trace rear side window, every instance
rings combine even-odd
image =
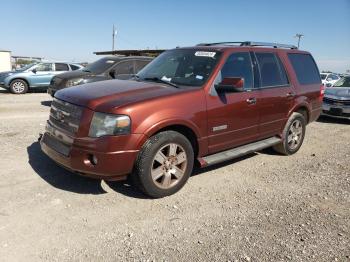
[[[318,69],[311,55],[307,54],[288,53],[288,57],[296,74],[299,84],[304,85],[315,84],[319,84],[321,83],[320,76]]]
[[[259,65],[261,81],[261,87],[280,86],[288,85],[288,80],[285,69],[284,69],[283,65],[278,57],[273,53],[255,53]]]
[[[69,71],[69,68],[67,64],[63,63],[55,63],[55,71]]]

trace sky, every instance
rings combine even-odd
[[[173,0],[123,1],[101,0],[97,1],[81,0],[55,0],[18,0],[14,1],[2,0],[0,22],[0,49],[11,50],[13,55],[36,56],[51,60],[82,62],[91,62],[99,58],[92,52],[112,50],[112,25],[117,27],[116,49],[141,49],[152,48],[167,49],[179,46],[190,46],[204,42],[237,41],[257,41],[296,44],[295,33],[301,33],[305,35],[301,40],[300,49],[306,50],[312,53],[320,69],[342,73],[350,69],[350,0],[335,0],[331,1],[319,0],[214,0]]]

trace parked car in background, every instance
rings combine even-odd
[[[25,67],[15,71],[5,72],[0,74],[0,85],[5,88],[10,90],[13,94],[22,94],[26,93],[29,89],[47,88],[50,84],[51,80],[54,76],[63,72],[74,71],[83,68],[81,65],[73,63],[57,62],[41,62],[37,63],[31,64]]]
[[[323,100],[323,108],[322,114],[325,115],[338,118],[345,118],[350,119],[350,76],[346,76],[337,81],[333,86],[326,89],[325,94]]]
[[[150,197],[162,197],[173,194],[182,188],[190,176],[195,162],[203,167],[221,162],[270,147],[285,155],[295,154],[302,145],[307,124],[317,119],[322,109],[322,99],[324,90],[316,63],[310,53],[298,50],[293,46],[271,43],[241,42],[240,46],[235,43],[224,43],[202,44],[193,47],[179,48],[163,52],[131,80],[104,81],[86,84],[58,91],[52,103],[49,117],[44,135],[40,139],[41,149],[52,159],[69,170],[74,171],[81,175],[108,180],[124,180],[129,174],[137,186]]]
[[[77,71],[64,73],[54,77],[48,89],[48,93],[52,96],[54,96],[55,92],[61,89],[82,84],[112,79],[120,79],[125,80],[131,78],[153,59],[152,57],[132,56],[121,57],[119,56],[108,56],[100,59],[92,63],[87,65],[84,69]]]
[[[324,84],[324,86],[329,87],[331,86],[341,78],[338,74],[332,73],[321,73],[322,84]]]

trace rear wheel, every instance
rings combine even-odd
[[[14,79],[10,84],[10,91],[15,94],[23,94],[27,92],[28,90],[28,85],[24,80],[18,79]]]
[[[275,151],[285,155],[290,155],[296,153],[300,148],[302,144],[304,139],[306,126],[306,122],[305,118],[302,114],[295,112],[290,116],[288,120],[286,125],[283,131],[282,138],[282,143],[277,145],[273,147]]]
[[[174,194],[182,188],[188,179],[193,169],[194,155],[193,149],[191,144],[186,137],[179,133],[174,131],[165,131],[157,134],[149,139],[142,148],[136,161],[133,175],[133,180],[144,193],[154,198],[158,198]]]

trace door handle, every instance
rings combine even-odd
[[[290,96],[290,98],[295,97],[296,94],[293,92],[289,92],[286,94],[286,98],[287,96],[289,98]]]
[[[246,102],[249,104],[256,104],[256,98],[252,97],[254,98],[250,98],[246,99]]]

